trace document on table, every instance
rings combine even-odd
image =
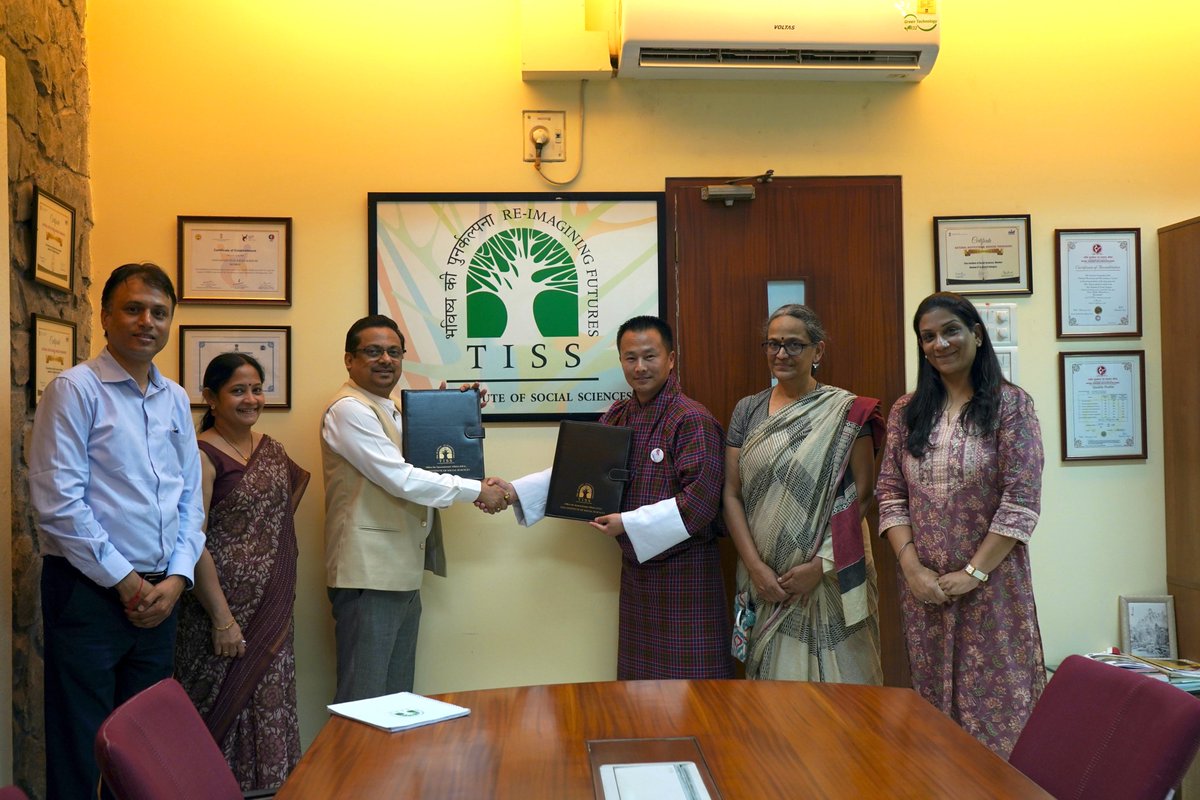
[[[401,692],[379,697],[328,705],[328,710],[335,714],[362,722],[392,732],[413,728],[468,715],[470,709],[408,692]]]
[[[668,762],[601,765],[600,771],[605,800],[712,800],[696,764],[689,762]]]

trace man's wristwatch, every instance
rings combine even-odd
[[[982,583],[988,582],[989,574],[974,567],[972,564],[968,563],[963,569],[966,574],[978,580]]]

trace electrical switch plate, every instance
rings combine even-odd
[[[1014,383],[1018,383],[1018,348],[1015,346],[998,346],[994,347],[1004,378],[1010,382]]]
[[[565,111],[523,111],[522,136],[523,160],[527,162],[534,162],[536,155],[536,149],[531,134],[539,125],[547,130],[549,138],[542,150],[542,162],[565,162]]]
[[[976,302],[975,305],[979,312],[994,347],[1008,347],[1017,345],[1016,304],[1003,302],[990,303],[986,302]]]

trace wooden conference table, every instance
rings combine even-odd
[[[279,800],[304,798],[542,798],[590,800],[595,797],[586,741],[595,739],[694,736],[723,800],[782,798],[1049,798],[1045,792],[919,697],[913,690],[813,683],[730,680],[726,681],[641,681],[551,685],[447,693],[437,698],[472,709],[469,716],[392,734],[355,721],[332,716],[276,796]]]

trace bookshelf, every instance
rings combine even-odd
[[[1195,343],[1200,340],[1200,314],[1196,314],[1196,302],[1200,295],[1200,217],[1158,229],[1160,273],[1160,311],[1162,350],[1162,383],[1164,434],[1164,492],[1166,527],[1166,558],[1168,591],[1175,599],[1179,657],[1200,661],[1200,523],[1200,417],[1194,409],[1195,398],[1200,396],[1200,373],[1196,369]]]

